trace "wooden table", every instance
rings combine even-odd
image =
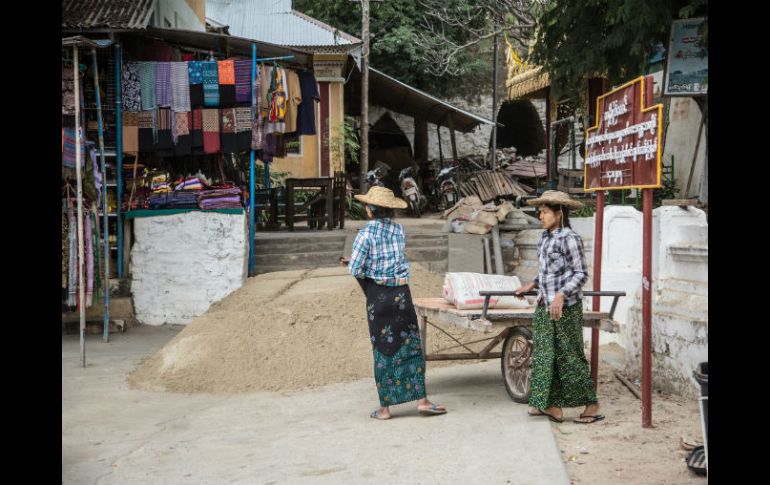
[[[334,199],[333,189],[334,179],[331,177],[321,177],[319,178],[290,178],[286,179],[286,222],[290,231],[294,230],[294,222],[298,222],[304,220],[311,222],[320,222],[319,229],[326,223],[329,231],[333,229],[334,225],[333,205]],[[319,194],[314,198],[304,204],[301,210],[304,210],[325,198],[325,213],[323,217],[303,216],[295,216],[295,209],[294,204],[295,190],[299,188],[315,188],[320,189]]]
[[[442,298],[417,298],[413,300],[418,319],[422,340],[423,353],[426,361],[501,358],[501,370],[506,390],[514,401],[522,403],[528,402],[530,391],[530,379],[533,337],[530,329],[536,306],[518,309],[483,309],[459,310]],[[585,292],[585,296],[611,296],[615,298],[611,312],[583,311],[583,327],[609,329],[614,326],[612,320],[618,297],[626,294],[622,292]],[[427,328],[429,324],[447,335],[458,344],[451,348],[462,347],[466,350],[462,353],[442,353],[443,349],[433,353],[427,352]],[[471,342],[461,342],[441,328],[434,324],[439,322],[488,334],[497,333],[493,336]],[[478,353],[470,349],[467,345],[489,340],[491,341]],[[491,352],[501,341],[503,343],[501,352]],[[490,297],[486,293],[498,294],[507,292],[482,292],[488,302]]]

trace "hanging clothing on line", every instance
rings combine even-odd
[[[209,107],[217,107],[220,103],[219,95],[218,72],[218,66],[216,61],[202,61],[202,68],[203,85],[204,95],[204,106]]]
[[[220,108],[221,118],[221,151],[224,153],[233,153],[237,151],[237,136],[235,130],[235,108]]]
[[[122,112],[123,126],[122,128],[123,132],[123,143],[122,148],[124,153],[129,153],[136,154],[139,150],[139,136],[138,113],[130,111]]]
[[[156,146],[156,151],[161,151],[163,156],[170,155],[172,154],[173,146],[172,123],[172,112],[170,108],[158,108],[158,124]]]
[[[262,111],[263,99],[261,92],[262,81],[261,72],[265,69],[257,65],[257,74],[253,80],[253,87],[255,94],[252,100],[252,113],[250,113],[252,122],[251,148],[254,150],[262,150],[264,146],[264,132]]]
[[[202,153],[204,144],[202,114],[202,108],[195,108],[190,115],[190,121],[191,131],[190,129],[191,145],[194,153]]]
[[[171,107],[172,98],[171,93],[170,62],[156,62],[156,99],[158,107],[166,108]]]
[[[137,112],[141,110],[141,84],[139,72],[140,68],[139,63],[135,62],[124,62],[122,70],[122,106],[125,111]]]
[[[156,96],[156,70],[154,62],[142,62],[140,65],[139,70],[141,98],[141,104],[142,110],[153,110],[157,107]]]
[[[78,304],[78,277],[79,273],[78,268],[77,224],[77,220],[73,209],[69,209],[68,218],[69,216],[69,254],[68,277],[68,298],[67,302],[68,306],[73,307]]]
[[[62,289],[68,289],[69,245],[69,218],[66,212],[62,211]]]
[[[218,61],[218,75],[220,98],[220,106],[230,107],[235,103],[235,81],[234,60],[229,59],[227,60]]]
[[[67,115],[75,115],[75,103],[74,80],[74,75],[72,66],[62,66],[62,114]]]
[[[76,132],[75,128],[63,127],[63,163],[65,167],[75,169],[76,167]],[[80,141],[81,153],[81,167],[83,164],[86,156],[85,145],[85,137],[81,135]]]
[[[170,71],[171,91],[172,98],[171,103],[172,110],[176,112],[187,112],[191,111],[190,96],[189,71],[186,62],[172,62]]]
[[[251,108],[247,107],[235,108],[235,130],[237,141],[237,152],[242,152],[250,150],[251,141],[252,135],[251,131],[252,127],[251,116]]]
[[[220,128],[219,109],[202,109],[203,135],[203,139],[204,153],[208,154],[220,152]]]
[[[84,237],[86,272],[86,290],[85,292],[86,308],[91,306],[93,294],[94,260],[93,248],[92,225],[90,213],[84,213],[83,217],[84,221]]]
[[[202,74],[202,61],[190,61],[188,64],[188,74],[190,86],[189,90],[191,107],[198,107],[204,105],[203,75]]]
[[[296,130],[299,135],[316,135],[315,110],[315,102],[320,100],[317,83],[312,72],[303,71],[298,74],[302,100],[298,107],[297,124]]]
[[[192,154],[191,147],[192,149],[190,131],[190,113],[188,112],[179,113],[173,112],[174,121],[173,119],[175,129],[174,132],[175,137],[174,142],[175,146],[174,151],[175,155],[188,155]]]
[[[155,125],[154,120],[155,110],[151,111],[141,111],[137,114],[138,126],[138,142],[140,151],[155,151]]]
[[[251,102],[251,84],[252,62],[251,60],[234,60],[235,84],[235,102],[239,104]]]
[[[286,103],[287,97],[286,93],[287,89],[284,70],[278,67],[272,67],[270,74],[270,86],[268,96],[269,103],[267,121],[265,127],[265,133],[281,133],[285,132],[285,123]]]
[[[297,132],[298,108],[302,101],[302,96],[301,87],[298,74],[292,70],[285,70],[286,77],[287,93],[285,120],[285,133]]]

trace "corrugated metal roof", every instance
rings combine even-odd
[[[68,28],[88,29],[93,28],[132,29],[145,29],[155,8],[156,0],[62,0],[62,26]]]
[[[360,40],[331,26],[291,9],[291,2],[283,0],[216,0],[206,0],[206,16],[218,22],[229,26],[229,32],[234,35],[279,45],[292,46],[321,46],[352,45],[360,42]]]

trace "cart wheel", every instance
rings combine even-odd
[[[518,326],[512,327],[504,342],[501,361],[501,369],[506,389],[513,401],[520,403],[527,403],[530,395],[530,381],[532,354],[532,332],[527,328]]]

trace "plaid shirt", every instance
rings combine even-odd
[[[386,286],[399,286],[408,284],[409,272],[409,264],[404,256],[405,238],[403,227],[399,224],[394,223],[389,219],[376,219],[369,222],[360,230],[353,243],[349,266],[349,270],[352,275],[359,278],[370,278],[379,284]]]
[[[577,303],[582,300],[582,286],[586,283],[588,276],[583,247],[582,238],[570,228],[559,228],[550,232],[546,230],[542,233],[538,247],[539,272],[534,281],[538,288],[538,302],[550,306],[558,291],[565,296],[564,307],[569,306]]]

